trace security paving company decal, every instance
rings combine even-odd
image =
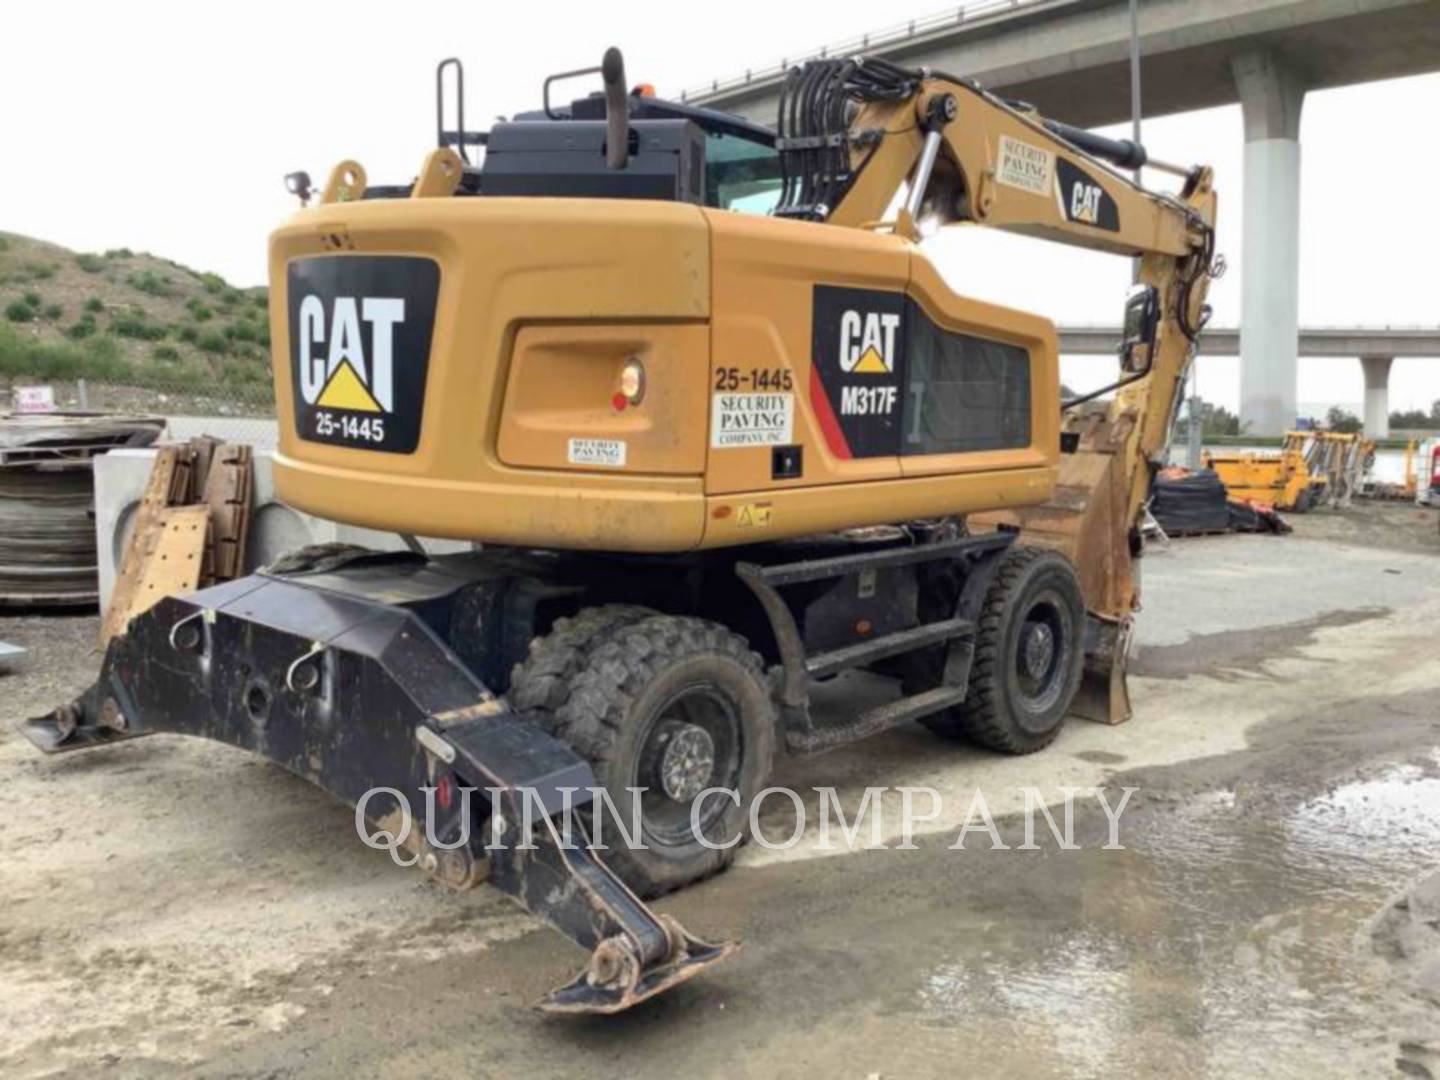
[[[325,256],[291,260],[287,272],[288,324],[296,433],[305,440],[392,453],[412,453],[418,443],[439,281],[439,268],[433,260],[415,257]]]
[[[711,444],[713,448],[726,448],[786,445],[793,441],[794,393],[733,393],[725,392],[712,395]]]
[[[996,171],[996,179],[999,183],[1043,196],[1051,190],[1054,162],[1054,156],[1051,151],[1027,143],[1007,135],[1002,135],[999,144],[999,159]]]
[[[898,452],[902,378],[904,297],[902,293],[831,286],[815,286],[814,299],[811,404],[831,452],[841,458],[894,455]]]
[[[622,468],[626,465],[627,455],[627,443],[623,440],[575,437],[568,440],[567,457],[570,464],[586,466]]]

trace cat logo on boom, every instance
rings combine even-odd
[[[1092,225],[1098,222],[1103,189],[1095,185],[1077,181],[1072,187],[1069,217],[1073,220]]]
[[[306,403],[319,407],[375,414],[388,413],[394,410],[393,384],[394,334],[396,326],[405,320],[405,300],[397,298],[338,296],[328,314],[321,299],[313,294],[305,296],[299,307],[298,341],[300,390]],[[362,322],[369,332],[362,334]]]
[[[887,375],[893,372],[897,337],[901,319],[898,313],[861,312],[847,309],[841,316],[839,342],[839,361],[841,370],[846,373]]]

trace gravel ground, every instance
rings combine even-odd
[[[0,1076],[80,1075],[369,1076],[781,1075],[1330,1076],[1440,1074],[1432,883],[1440,826],[1440,698],[1440,560],[1434,513],[1393,505],[1295,518],[1295,536],[1192,538],[1147,558],[1133,722],[1115,729],[1075,721],[1047,753],[1013,760],[941,743],[913,724],[820,758],[782,764],[776,780],[801,790],[833,784],[852,813],[867,784],[934,786],[946,804],[909,851],[820,851],[811,830],[792,852],[748,848],[732,871],[660,904],[700,936],[743,938],[740,957],[666,997],[609,1022],[543,1020],[527,1006],[578,968],[580,954],[489,890],[451,895],[358,843],[350,811],[284,771],[219,745],[158,735],[98,752],[43,758],[13,728],[81,689],[96,669],[95,617],[37,614],[0,619],[0,638],[31,650],[0,682],[0,781],[6,794],[0,848]],[[1106,822],[1093,808],[1076,813],[1080,852],[949,850],[978,786],[1017,847],[1022,786],[1138,786],[1121,851],[1101,850]],[[852,710],[873,685],[830,684],[831,709]],[[789,831],[789,810],[767,812],[766,829]]]

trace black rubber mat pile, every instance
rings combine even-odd
[[[1174,475],[1181,470],[1163,471],[1154,484],[1151,505],[1151,513],[1165,533],[1172,536],[1224,532],[1230,529],[1230,518],[1225,487],[1213,470],[1201,470],[1183,475]]]
[[[165,428],[163,419],[113,415],[52,413],[40,415],[0,415],[0,607],[31,606],[83,606],[96,604],[98,593],[92,458],[114,448],[152,444]]]

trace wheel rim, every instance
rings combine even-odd
[[[736,704],[712,685],[685,687],[666,700],[645,732],[631,785],[644,789],[641,798],[642,824],[647,835],[664,844],[679,844],[692,840],[691,809],[695,797],[710,786],[737,790],[741,764],[740,718]],[[706,800],[699,813],[700,830],[705,833],[733,804],[733,800],[714,795]]]
[[[1056,594],[1048,591],[1033,598],[1022,614],[1017,634],[1014,661],[1015,680],[1020,697],[1028,712],[1044,713],[1054,706],[1064,692],[1074,646],[1064,604]]]

